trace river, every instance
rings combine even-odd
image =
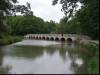
[[[83,57],[86,53],[86,51],[83,51],[83,49],[73,43],[64,43],[55,41],[51,41],[35,40],[24,40],[20,42],[19,42],[9,45],[0,47],[0,65],[1,73],[12,74],[78,74],[82,73],[81,74],[87,73],[86,67],[85,64],[85,59],[83,59],[81,55],[83,55]]]

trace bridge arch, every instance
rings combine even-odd
[[[61,38],[61,41],[65,41],[66,39],[65,38]]]
[[[38,36],[36,36],[36,39],[38,39]]]
[[[44,41],[46,39],[44,35],[42,38]]]
[[[46,40],[49,40],[49,37],[46,37]]]
[[[73,41],[72,38],[67,38],[67,42],[72,42]]]
[[[41,40],[42,38],[43,37],[39,36],[38,39]]]
[[[31,37],[34,39],[35,39],[35,36]]]
[[[34,36],[34,39],[36,39],[36,36]]]
[[[60,40],[57,36],[55,39],[55,41],[59,41]]]
[[[52,38],[51,36],[50,40],[54,40],[53,36]]]

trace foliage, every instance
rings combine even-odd
[[[83,7],[77,14],[77,18],[81,25],[80,25],[82,30],[82,34],[88,35],[92,37],[94,39],[99,39],[99,0],[95,0],[97,1],[93,0],[88,2],[87,1],[86,7]]]
[[[44,22],[44,20],[38,17],[34,16],[26,17],[22,16],[18,16],[14,17],[11,16],[7,18],[7,22],[10,28],[10,33],[14,35],[21,35],[32,34],[30,33],[35,34],[41,34],[50,33],[54,31],[55,31],[56,23],[53,21],[48,22]]]
[[[19,12],[25,16],[33,16],[33,11],[32,13],[30,5],[31,4],[27,3],[27,6],[23,5],[14,5],[19,1],[15,0],[0,0],[0,36],[1,38],[2,34],[6,34],[8,32],[9,28],[7,25],[6,21],[5,20],[7,15],[9,15],[13,16],[11,15],[15,16],[17,15],[15,14]]]
[[[92,57],[88,58],[87,65],[87,69],[89,74],[99,74],[99,47],[94,45],[95,44],[89,44],[85,45],[82,45],[87,49],[85,50],[90,50],[91,52],[91,56]]]
[[[76,3],[81,2],[83,2],[83,0],[57,0],[53,0],[52,5],[55,5],[60,1],[61,6],[62,4],[62,9],[61,9],[64,13],[66,16],[65,22],[66,21],[67,22],[69,18],[71,18],[73,16],[73,12],[74,14],[77,10],[77,7],[80,6]]]
[[[99,39],[99,16],[98,18],[99,14],[99,0],[90,0],[92,1],[88,0],[60,0],[60,2],[62,6],[62,8],[65,14],[65,17],[63,19],[62,18],[57,30],[61,32],[60,30],[63,30],[63,33],[70,33],[87,35],[93,38],[94,39]],[[77,2],[80,2],[82,6],[81,9],[77,10],[77,12],[75,12],[74,13],[74,8],[76,8],[74,5],[74,4],[77,5]],[[53,5],[57,4],[58,0],[53,0]],[[70,14],[66,11],[70,11],[71,10],[73,10],[73,12]],[[69,14],[70,16],[72,13],[72,16],[68,17]],[[70,7],[73,7],[73,8],[70,9]]]
[[[21,36],[15,36],[5,35],[7,36],[3,36],[0,40],[0,45],[5,45],[10,44],[16,42],[21,41],[23,37]]]
[[[48,30],[44,32],[45,34],[45,32],[50,33],[55,33],[56,29],[57,23],[55,23],[55,22],[51,20],[50,22],[45,22],[45,27],[46,25],[45,30]]]
[[[24,14],[24,15],[28,16],[28,15],[31,15],[31,16],[33,15],[33,12],[30,10],[32,8],[30,7],[30,3],[27,3],[27,6],[24,5],[19,5],[15,3],[18,3],[18,1],[17,0],[0,0],[0,12],[3,12],[4,13],[5,12],[5,15],[16,15],[17,12],[21,12],[21,14]],[[2,16],[4,15],[4,14]],[[16,4],[16,5],[15,4]]]

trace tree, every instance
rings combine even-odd
[[[69,30],[73,29],[73,32],[75,29],[75,33],[77,31],[85,35],[87,35],[93,38],[94,39],[98,39],[99,37],[99,17],[98,19],[99,15],[99,0],[60,0],[60,4],[62,5],[62,9],[65,14],[65,18],[66,17],[64,21],[65,21],[66,24],[70,29]],[[77,3],[80,2],[82,6],[80,10],[79,10],[75,13],[74,14],[76,7],[77,9]],[[57,4],[59,0],[53,0],[53,5]],[[70,28],[70,26],[68,26],[68,24],[71,25],[72,27]],[[72,18],[76,17],[75,18],[75,19]],[[69,20],[70,19],[72,20]],[[70,24],[69,23],[70,21]]]
[[[18,1],[16,0],[10,0],[12,1],[6,0],[0,0],[0,38],[2,34],[7,31],[7,27],[3,24],[5,24],[4,17],[6,13],[7,15],[10,11],[12,6],[12,3],[16,3]]]
[[[66,16],[66,21],[65,19],[66,23],[74,14],[72,13],[75,13],[77,10],[78,5],[79,7],[78,2],[82,2],[83,0],[53,0],[52,5],[55,5],[60,1],[60,3],[62,6],[61,12],[62,10]]]
[[[99,39],[99,0],[93,0],[89,1],[91,0],[85,0],[87,1],[83,4],[86,6],[82,7],[82,8],[79,12],[78,10],[76,17],[77,15],[77,18],[81,25],[80,24],[82,32],[82,33],[86,35],[90,36],[94,39]]]
[[[64,31],[64,24],[67,23],[68,23],[69,19],[71,19],[74,14],[77,10],[76,7],[77,9],[78,5],[77,3],[81,0],[60,0],[60,4],[62,5],[62,9],[60,9],[64,12],[65,16],[65,17],[60,25],[62,25],[61,28],[62,31],[61,32],[62,37],[63,37]],[[57,4],[59,0],[53,0],[53,1],[52,5],[56,5]]]
[[[7,19],[8,26],[9,26],[11,31],[11,35],[21,35],[32,34],[30,33],[35,34],[41,34],[54,33],[56,28],[56,23],[54,21],[46,22],[42,19],[40,17],[32,16],[27,16],[29,17],[23,16],[19,16],[13,17],[15,16],[9,16],[9,19]]]
[[[23,5],[14,5],[19,2],[16,0],[0,0],[0,11],[1,9],[0,13],[1,11],[6,13],[5,14],[6,15],[16,15],[17,12],[21,12],[21,14],[23,14],[27,16],[27,15],[31,15],[32,17],[33,13],[31,10],[30,3],[27,2],[27,6]],[[3,15],[4,15],[4,14],[3,14]]]
[[[22,12],[20,13],[23,14],[25,16],[33,16],[33,12],[31,10],[30,5],[31,4],[27,3],[27,6],[23,5],[15,5],[15,3],[19,2],[16,0],[0,0],[0,37],[1,35],[2,34],[7,33],[9,29],[7,28],[9,28],[6,23],[5,19],[9,17],[5,17],[8,16],[16,16],[17,11],[18,12]]]
[[[56,23],[54,21],[50,20],[50,22],[46,22],[45,25],[46,23],[45,27],[46,26],[47,33],[55,33],[56,29]]]
[[[30,2],[29,4],[28,1],[26,6],[24,5],[15,5],[11,8],[12,14],[10,15],[15,15],[16,17],[16,13],[18,13],[19,12],[25,16],[33,16],[33,12],[31,11]]]

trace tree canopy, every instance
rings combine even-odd
[[[63,25],[67,25],[63,28],[61,29],[66,31],[63,32],[66,33],[74,33],[78,34],[76,33],[87,35],[93,38],[94,39],[99,39],[99,0],[53,0],[53,5],[55,5],[60,1],[61,6],[62,4],[62,10],[65,14],[65,16],[62,21],[62,18],[60,24],[61,26],[59,27],[63,27]],[[78,4],[76,3],[81,3],[82,6],[80,7],[82,8],[76,11]]]
[[[33,16],[33,11],[32,13],[30,5],[28,2],[27,5],[28,6],[15,4],[19,2],[16,0],[0,0],[0,35],[1,35],[7,32],[8,28],[7,30],[8,27],[6,23],[6,19],[7,17],[5,16],[16,16],[16,12],[17,14],[19,12],[25,16]]]
[[[54,32],[56,27],[56,23],[53,21],[48,22],[48,21],[45,22],[44,20],[38,17],[34,16],[28,16],[30,17],[24,16],[19,16],[13,17],[15,16],[9,16],[7,19],[7,24],[9,25],[10,29],[8,30],[12,30],[9,32],[14,35],[22,35],[31,34],[29,33],[34,34],[45,34]]]
[[[15,4],[19,2],[16,0],[0,0],[0,35],[1,35],[5,33],[9,33],[15,35],[24,35],[30,33],[36,34],[39,33],[39,34],[44,33],[61,33],[82,34],[87,35],[93,38],[94,39],[98,39],[99,37],[99,17],[98,19],[99,13],[99,0],[68,0],[53,0],[52,4],[55,5],[58,3],[60,3],[62,6],[62,11],[64,12],[65,16],[61,19],[59,23],[55,23],[54,21],[47,22],[40,18],[41,17],[36,17],[31,10],[31,8],[30,3],[26,3],[26,5],[21,5]],[[79,6],[78,3],[81,3],[81,9],[77,10],[78,6]],[[23,15],[21,16],[17,16],[18,11],[19,12]]]

